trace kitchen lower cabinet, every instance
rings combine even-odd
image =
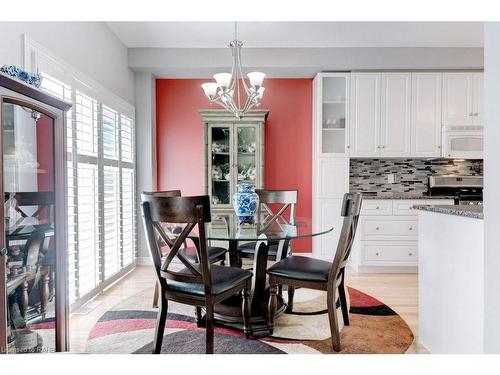
[[[417,272],[418,266],[418,211],[413,209],[414,204],[454,205],[453,199],[439,199],[419,200],[403,199],[397,200],[385,199],[381,200],[371,199],[365,199],[363,203],[351,259],[351,263],[359,272],[407,272],[411,273]]]

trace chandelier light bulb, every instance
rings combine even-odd
[[[218,73],[213,76],[217,83],[217,86],[223,90],[224,91],[226,91],[229,87],[231,82],[232,76],[230,73]]]
[[[247,76],[248,78],[252,87],[258,88],[262,86],[264,78],[265,78],[266,74],[261,72],[251,72],[247,74]]]
[[[205,94],[211,101],[216,95],[218,87],[216,83],[212,82],[208,82],[201,85],[203,90]]]

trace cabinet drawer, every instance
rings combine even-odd
[[[362,208],[361,213],[363,215],[392,215],[392,200],[364,200],[362,204]]]
[[[364,244],[364,260],[368,262],[402,262],[409,263],[418,261],[418,248],[416,244],[390,244],[385,243],[381,244]]]
[[[363,231],[364,239],[369,239],[369,237],[386,236],[402,237],[403,236],[409,236],[413,237],[418,235],[418,220],[380,220],[376,218],[370,219],[364,219],[363,226]]]
[[[393,203],[393,215],[400,216],[416,216],[418,215],[418,211],[414,209],[413,208],[414,205],[422,204],[426,204],[424,200],[394,200]]]

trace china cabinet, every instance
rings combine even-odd
[[[0,73],[0,115],[2,127],[0,134],[0,144],[2,157],[0,165],[0,193],[5,199],[0,215],[0,353],[20,353],[64,351],[68,349],[67,291],[66,226],[65,189],[66,185],[65,168],[65,113],[71,106],[33,87]]]
[[[232,209],[232,198],[240,183],[247,183],[254,184],[256,188],[264,188],[264,126],[269,110],[253,110],[243,115],[238,119],[232,114],[224,110],[216,110],[204,109],[199,111],[201,115],[204,128],[205,158],[205,191],[210,197],[213,209]]]

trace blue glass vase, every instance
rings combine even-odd
[[[233,206],[236,213],[238,217],[239,223],[254,223],[256,213],[259,202],[259,198],[257,193],[255,193],[255,185],[251,184],[239,184],[238,187],[238,192],[235,193],[233,197]]]

